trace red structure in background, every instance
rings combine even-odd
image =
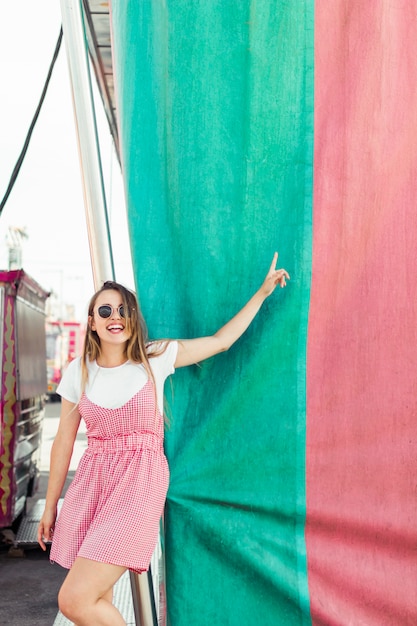
[[[0,271],[0,351],[1,355],[0,420],[1,433],[0,444],[0,528],[10,526],[25,510],[26,501],[36,490],[42,428],[47,384],[46,375],[45,326],[45,302],[49,294],[36,282],[22,270]]]
[[[85,331],[84,325],[76,321],[54,321],[48,320],[46,323],[46,344],[47,364],[48,394],[51,399],[55,399],[57,387],[61,379],[63,372],[70,361],[81,354]]]

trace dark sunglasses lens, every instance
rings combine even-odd
[[[105,319],[110,317],[112,313],[112,309],[110,306],[106,305],[101,305],[103,306],[98,307],[98,313],[100,317]]]
[[[99,307],[98,308],[98,313],[100,317],[105,319],[110,317],[112,314],[113,310],[111,306],[109,305],[103,305]],[[125,313],[124,306],[120,305],[117,310],[118,310],[119,316],[123,318],[125,317]]]

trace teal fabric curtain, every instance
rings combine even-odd
[[[313,89],[313,2],[280,0],[211,2],[112,0],[112,24],[122,157],[134,267],[141,305],[152,337],[186,338],[213,333],[241,307],[261,283],[276,249],[280,252],[280,262],[291,274],[290,285],[269,298],[250,329],[229,352],[176,373],[167,387],[169,426],[166,433],[166,451],[172,472],[166,511],[167,594],[169,622],[174,626],[217,624],[236,626],[261,622],[267,626],[310,624],[305,543],[305,418],[306,340],[311,264]]]

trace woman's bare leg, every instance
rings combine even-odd
[[[124,567],[102,563],[78,557],[66,578],[59,593],[58,602],[61,612],[77,626],[125,626],[126,623],[120,613],[111,603],[113,586],[126,570]]]

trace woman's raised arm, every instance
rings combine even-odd
[[[263,283],[259,289],[239,312],[212,336],[202,337],[193,339],[179,340],[178,345],[178,351],[175,366],[177,368],[197,363],[226,350],[242,335],[249,326],[267,297],[272,294],[278,284],[283,288],[286,284],[286,280],[290,278],[288,272],[284,269],[276,269],[278,257],[278,253],[275,252],[271,265]]]

